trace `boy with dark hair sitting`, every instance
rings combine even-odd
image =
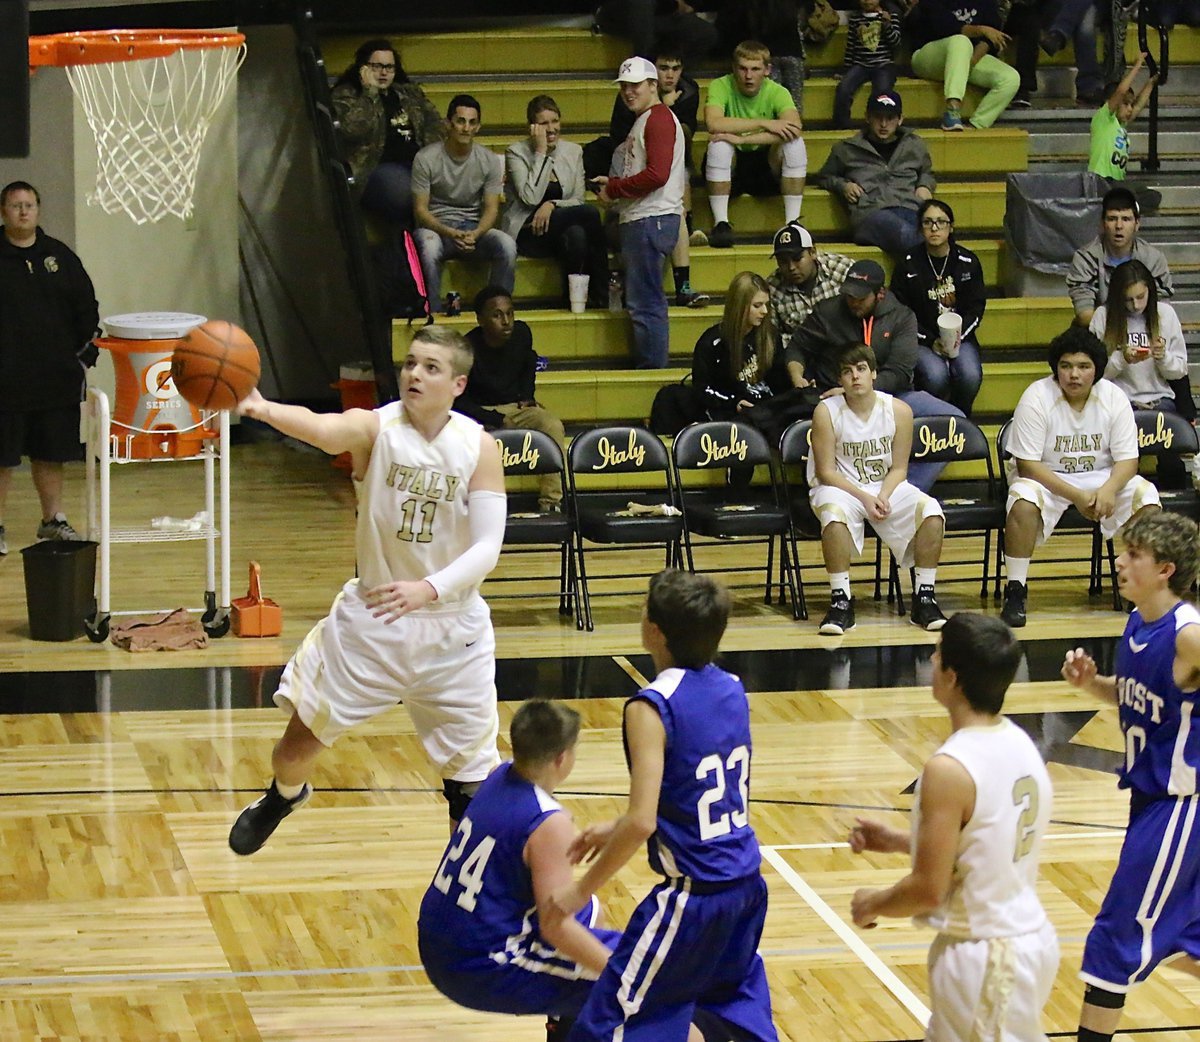
[[[1154,485],[1137,474],[1139,453],[1137,431],[1130,400],[1117,385],[1101,379],[1108,357],[1106,345],[1087,329],[1074,325],[1051,342],[1047,358],[1052,374],[1031,384],[1022,395],[1015,410],[1006,447],[1009,486],[1005,532],[1005,557],[1008,580],[1002,612],[1002,619],[1015,629],[1026,625],[1027,582],[1032,550],[1050,537],[1067,508],[1074,505],[1086,519],[1099,522],[1102,536],[1109,540],[1132,515],[1146,509],[1159,509],[1160,499]]]

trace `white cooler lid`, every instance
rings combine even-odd
[[[138,312],[106,317],[101,320],[108,336],[121,339],[140,340],[159,340],[176,339],[184,336],[193,329],[207,321],[205,316],[195,314],[175,312]]]

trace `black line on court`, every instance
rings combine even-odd
[[[262,793],[263,788],[183,788],[79,789],[0,791],[0,798],[85,796],[153,795],[158,796],[183,795],[229,795]],[[751,797],[751,805],[788,807],[789,806],[836,810],[857,810],[881,812],[911,813],[912,808],[889,805],[863,804],[829,801]],[[349,794],[354,793],[426,794],[441,796],[441,790],[436,788],[392,786],[340,786],[336,787],[316,787],[315,793]],[[563,797],[616,799],[627,798],[628,791],[603,792],[557,789],[554,795]],[[1123,831],[1125,826],[1053,819],[1050,823],[1066,827],[1090,828],[1105,831]]]
[[[269,706],[283,666],[216,666],[96,671],[9,672],[0,674],[0,714],[75,713],[237,709]],[[926,686],[930,681],[933,644],[733,651],[721,654],[719,663],[740,676],[750,692],[867,689]],[[610,655],[497,659],[497,690],[502,701],[517,701],[532,697],[571,699],[629,697],[638,687]],[[1081,645],[1094,656],[1102,672],[1110,671],[1115,638],[1025,640],[1017,682],[1058,680],[1065,651]],[[635,654],[626,656],[643,675],[653,675],[649,655]]]

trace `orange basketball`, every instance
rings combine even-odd
[[[172,359],[172,378],[179,394],[198,408],[206,410],[231,410],[257,386],[261,371],[258,347],[244,330],[225,320],[213,320],[200,325],[187,334],[176,347]]]

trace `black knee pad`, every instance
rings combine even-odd
[[[464,782],[453,780],[445,780],[443,786],[443,794],[449,805],[449,816],[454,821],[460,821],[465,814],[471,799],[481,786],[482,781]]]
[[[1127,996],[1123,993],[1117,993],[1100,988],[1089,983],[1085,989],[1084,1002],[1095,1007],[1107,1009],[1121,1009],[1125,1004]]]

